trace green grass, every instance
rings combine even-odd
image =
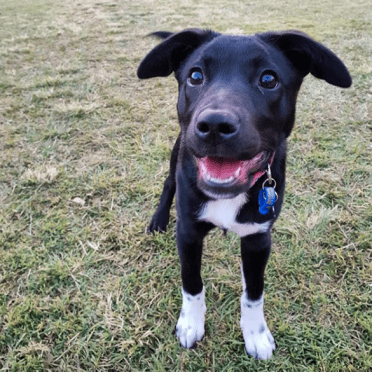
[[[368,1],[292,0],[250,2],[218,0],[190,1],[165,1],[67,0],[59,2],[48,0],[0,0],[0,371],[301,371],[372,371],[372,365],[372,89],[372,9]],[[147,236],[145,231],[159,198],[168,170],[168,159],[178,132],[175,104],[177,88],[173,77],[139,82],[135,73],[140,60],[158,42],[144,35],[156,30],[177,31],[187,27],[213,28],[221,32],[244,33],[299,28],[330,47],[345,61],[353,77],[353,88],[342,90],[310,77],[306,78],[298,99],[297,123],[288,145],[288,184],[283,212],[273,230],[273,250],[266,273],[265,316],[277,343],[275,356],[265,363],[246,356],[239,324],[241,288],[239,242],[237,236],[214,230],[206,240],[203,267],[207,298],[206,335],[195,350],[182,350],[173,333],[181,305],[180,272],[174,236],[175,213],[172,209],[170,230],[164,235]]]

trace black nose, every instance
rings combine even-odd
[[[239,121],[237,117],[233,114],[228,112],[223,111],[209,110],[204,110],[199,116],[196,124],[195,131],[197,136],[202,139],[206,141],[218,141],[230,139],[235,136],[238,132],[239,126]]]

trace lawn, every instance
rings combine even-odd
[[[166,0],[62,0],[0,0],[0,371],[116,371],[279,371],[370,372],[372,368],[372,8],[368,0],[282,0],[276,1]],[[273,230],[273,249],[266,273],[265,317],[277,344],[273,359],[258,361],[246,355],[239,325],[241,287],[239,238],[214,229],[205,242],[203,269],[207,305],[206,334],[195,350],[182,349],[173,333],[182,301],[179,263],[174,238],[176,212],[172,209],[170,226],[165,234],[147,235],[146,228],[156,207],[168,169],[170,152],[179,132],[176,113],[177,86],[173,76],[141,81],[135,75],[141,60],[158,41],[145,35],[156,30],[178,31],[188,27],[211,28],[221,32],[250,34],[270,30],[300,29],[331,48],[350,69],[353,80],[351,89],[339,89],[308,75],[298,97],[296,125],[288,144],[287,186],[283,211]]]

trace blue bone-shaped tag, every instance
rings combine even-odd
[[[275,201],[276,201],[277,197],[274,187],[264,187],[260,190],[259,195],[259,211],[262,215],[266,215],[274,205]]]

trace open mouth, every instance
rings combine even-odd
[[[259,170],[267,159],[267,152],[261,152],[251,159],[247,160],[238,160],[230,158],[225,158],[209,156],[197,159],[198,160],[199,180],[203,180],[208,186],[223,187],[232,186],[236,184],[243,184],[247,182],[250,174],[254,173]]]

